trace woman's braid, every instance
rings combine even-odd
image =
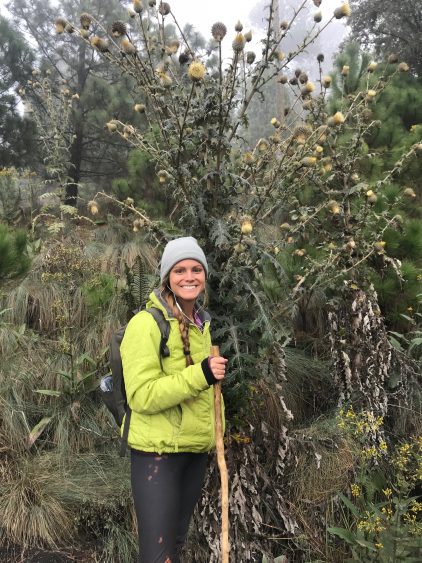
[[[163,297],[169,306],[174,316],[178,321],[179,326],[179,330],[181,335],[184,353],[186,358],[186,366],[193,365],[193,361],[190,354],[189,329],[189,324],[188,320],[184,317],[178,308],[176,302],[174,294],[169,289],[169,280],[164,280],[161,288]]]

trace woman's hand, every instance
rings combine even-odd
[[[209,366],[216,380],[220,380],[224,379],[225,375],[225,371],[226,365],[228,361],[226,358],[219,356],[209,357]]]

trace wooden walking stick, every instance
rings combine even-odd
[[[221,394],[221,383],[219,382],[214,385],[215,430],[217,460],[220,474],[221,490],[221,510],[222,514],[221,523],[221,563],[229,563],[229,517],[228,510],[229,506],[228,495],[228,474],[224,452],[223,429],[222,421]],[[218,346],[211,346],[211,351],[210,355],[214,357],[220,355]]]

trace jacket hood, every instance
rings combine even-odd
[[[163,311],[164,314],[167,319],[171,319],[175,318],[173,313],[169,307],[167,303],[162,297],[160,289],[156,288],[149,296],[149,300],[146,306],[147,308],[154,307],[158,308]],[[203,309],[198,309],[197,313],[202,323],[209,322],[211,321],[211,317],[207,311]]]

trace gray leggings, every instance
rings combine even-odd
[[[131,449],[131,472],[132,490],[138,524],[140,563],[180,563],[180,551],[184,542],[195,506],[200,497],[206,469],[207,459],[207,454],[184,453],[158,454],[138,451]]]

